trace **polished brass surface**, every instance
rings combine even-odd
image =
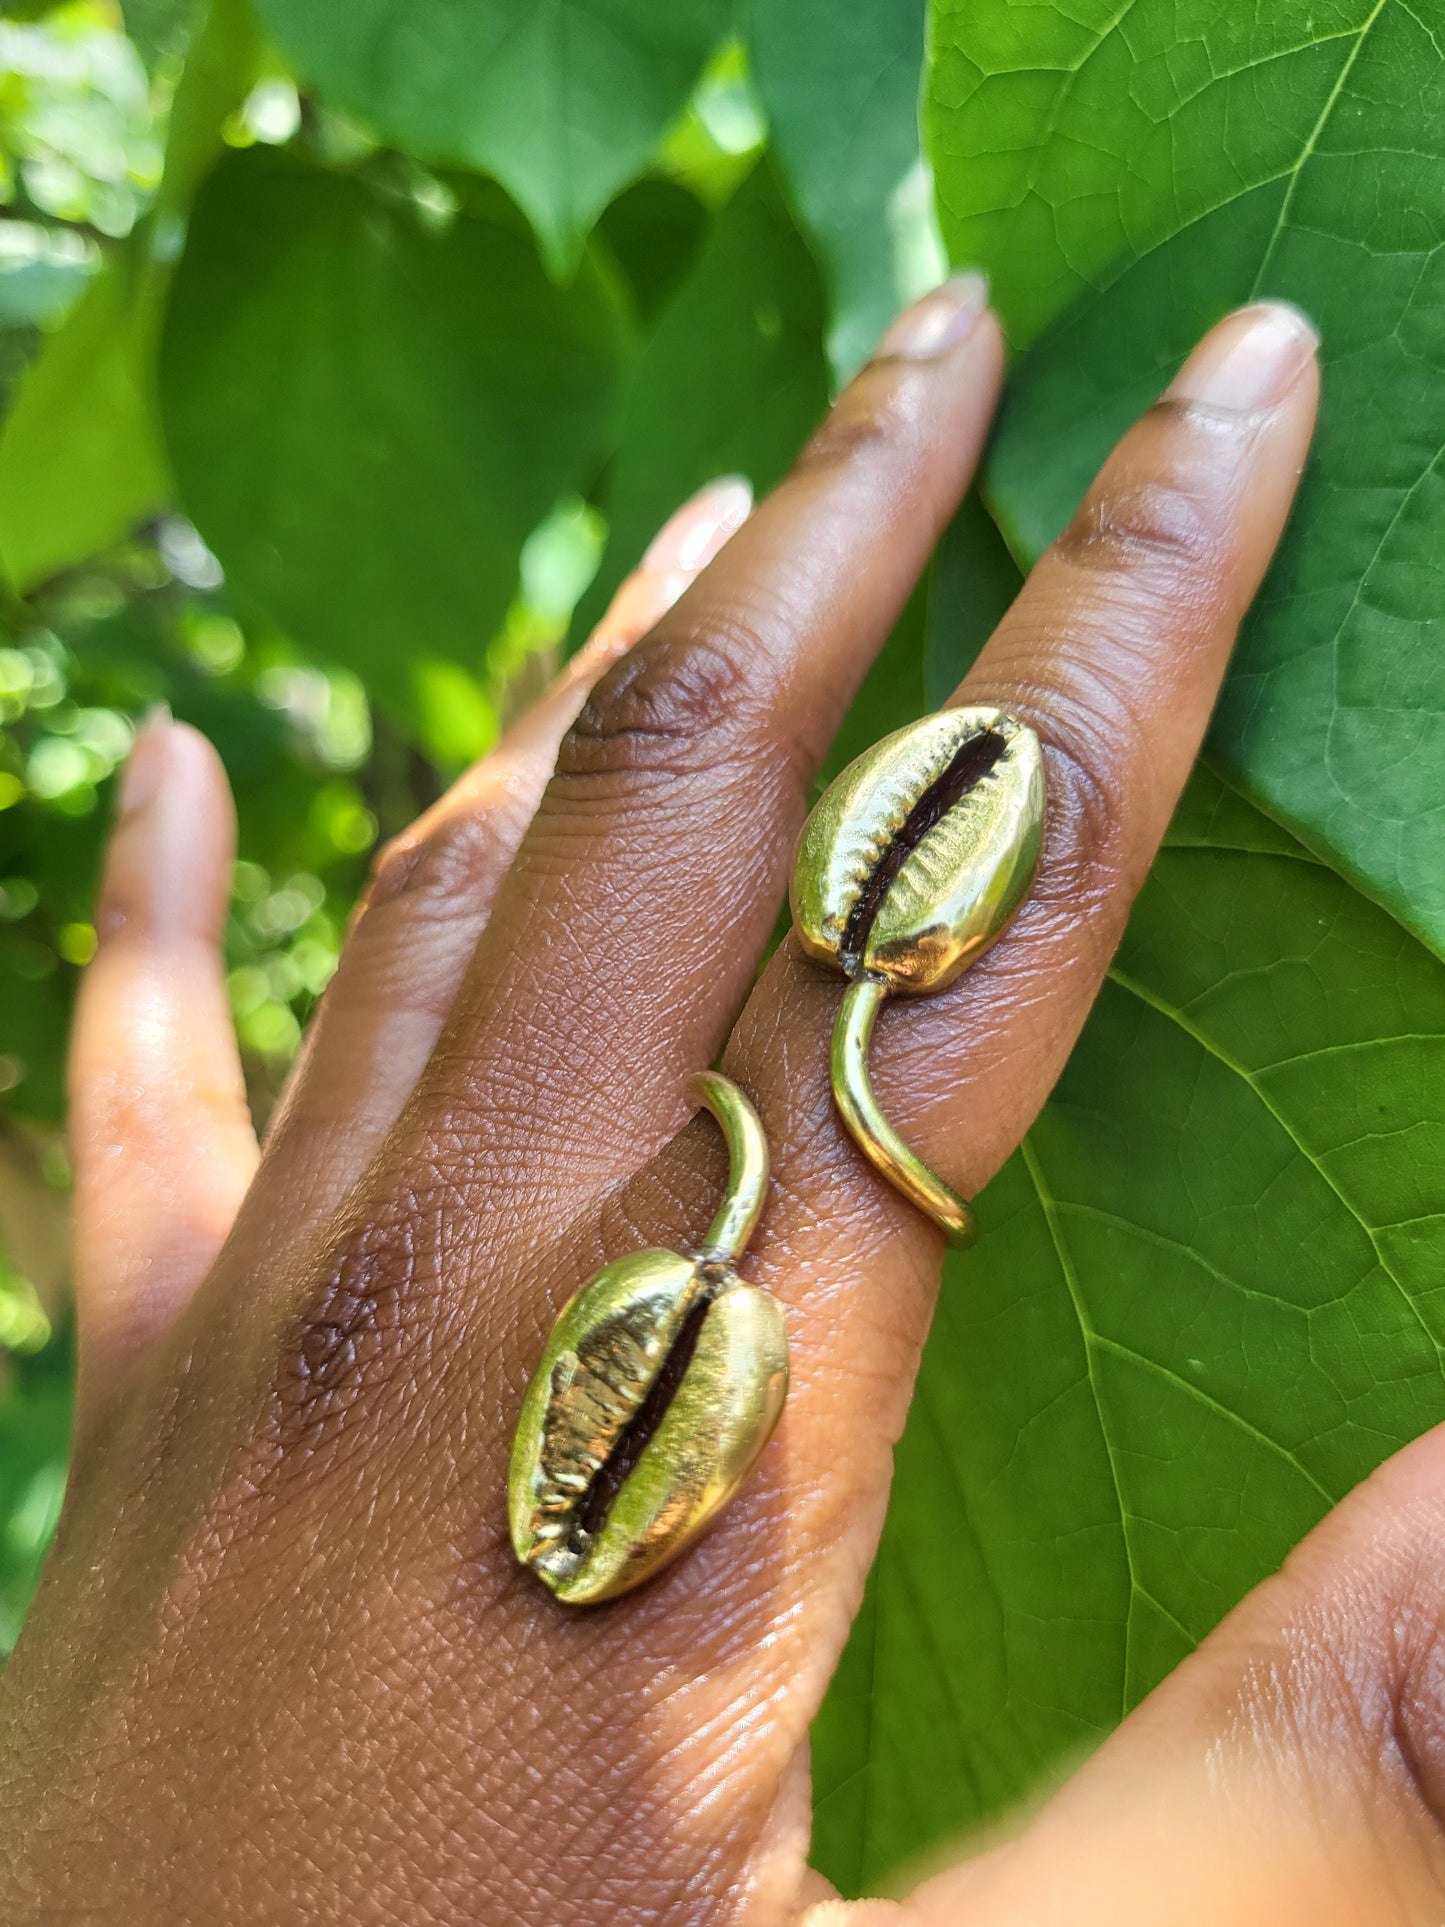
[[[688,1081],[687,1093],[711,1112],[721,1128],[730,1158],[730,1176],[723,1204],[706,1235],[699,1254],[703,1259],[734,1264],[756,1228],[765,1202],[769,1171],[767,1142],[757,1113],[735,1084],[716,1072],[695,1073]]]
[[[849,1131],[879,1171],[944,1230],[953,1245],[963,1247],[974,1242],[978,1231],[971,1205],[938,1178],[906,1144],[878,1107],[867,1068],[867,1055],[877,1012],[889,994],[888,985],[865,977],[851,982],[844,994],[832,1039],[832,1084],[838,1108]]]
[[[729,1147],[731,1172],[725,1200],[696,1258],[656,1249],[634,1253],[604,1268],[564,1307],[525,1395],[513,1447],[509,1483],[510,1530],[515,1553],[566,1603],[590,1605],[617,1596],[651,1576],[702,1531],[743,1482],[778,1421],[787,1388],[787,1351],[782,1308],[770,1293],[740,1283],[733,1267],[761,1214],[769,1170],[760,1120],[739,1089],[715,1073],[692,1079],[690,1091],[718,1119]]]
[[[867,1054],[877,1010],[888,993],[928,993],[947,987],[999,937],[1026,895],[1037,862],[1044,817],[1043,761],[1038,739],[1026,725],[995,707],[948,709],[886,737],[847,767],[818,801],[800,837],[791,894],[795,930],[804,952],[852,979],[835,1027],[832,1052],[833,1092],[848,1129],[875,1167],[939,1224],[956,1244],[970,1242],[974,1234],[971,1209],[918,1159],[883,1117],[867,1074]]]

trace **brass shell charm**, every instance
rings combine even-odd
[[[562,1601],[594,1604],[630,1590],[671,1560],[706,1527],[744,1481],[777,1423],[787,1390],[787,1350],[782,1307],[769,1292],[739,1282],[734,1266],[761,1213],[768,1176],[767,1147],[758,1117],[737,1086],[715,1073],[694,1077],[689,1088],[724,1128],[732,1165],[727,1197],[696,1258],[650,1249],[614,1261],[585,1284],[562,1311],[525,1395],[512,1452],[509,1482],[510,1531],[514,1552]]]
[[[808,955],[843,972],[851,980],[835,1026],[831,1067],[835,1098],[851,1135],[878,1169],[961,1245],[976,1235],[971,1207],[925,1167],[888,1124],[873,1094],[865,1060],[877,1011],[889,993],[923,994],[947,987],[999,937],[1025,896],[1036,866],[1044,817],[1043,761],[1038,739],[1027,726],[995,707],[947,709],[886,737],[847,767],[818,801],[801,834],[790,896],[798,941]]]

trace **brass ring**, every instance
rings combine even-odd
[[[973,1209],[908,1147],[879,1108],[868,1071],[868,1052],[878,1011],[889,994],[928,994],[947,987],[997,940],[1026,896],[1037,863],[1044,818],[1044,780],[1041,744],[1029,726],[995,707],[947,709],[888,736],[849,765],[826,790],[803,827],[790,890],[794,927],[804,952],[850,978],[834,1029],[831,1058],[832,1092],[846,1128],[875,1168],[960,1246],[977,1236]]]
[[[769,1292],[740,1282],[735,1267],[766,1202],[769,1161],[762,1123],[737,1084],[710,1071],[691,1078],[688,1092],[718,1120],[730,1154],[730,1176],[723,1203],[695,1257],[660,1249],[635,1252],[605,1267],[577,1292],[558,1318],[523,1400],[508,1475],[510,1531],[515,1556],[567,1604],[594,1604],[629,1591],[670,1561],[706,1527],[742,1484],[775,1427],[787,1393],[788,1359],[782,1307]]]

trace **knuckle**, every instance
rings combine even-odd
[[[1054,727],[1046,737],[1048,813],[1047,858],[1041,885],[1052,896],[1063,898],[1082,909],[1113,899],[1120,888],[1123,858],[1121,816],[1115,779],[1107,754],[1099,754],[1092,730],[1076,731]]]
[[[600,778],[671,778],[713,769],[742,755],[764,733],[766,708],[754,679],[741,666],[751,652],[712,621],[702,634],[664,635],[626,657],[599,683],[563,742],[555,775],[563,783]]]
[[[1183,474],[1166,474],[1135,481],[1103,479],[1092,488],[1055,547],[1054,554],[1072,567],[1104,572],[1123,572],[1137,578],[1159,577],[1166,588],[1216,569],[1224,534],[1219,508]]]
[[[489,881],[496,867],[498,843],[495,826],[489,815],[468,808],[442,819],[422,836],[393,842],[378,860],[365,907],[371,912],[404,895],[411,915],[446,918],[459,909],[473,908],[479,890]]]
[[[400,1308],[418,1269],[415,1243],[405,1213],[389,1213],[362,1226],[342,1244],[294,1318],[284,1340],[273,1392],[273,1443],[284,1458],[311,1457],[346,1425],[347,1416],[374,1384],[394,1373],[407,1336]]]
[[[867,369],[843,394],[802,449],[794,466],[795,475],[829,474],[856,466],[866,469],[912,457],[919,445],[918,405],[911,384],[886,368]]]
[[[370,882],[363,901],[363,909],[369,909],[402,894],[423,856],[423,842],[407,832],[390,839],[374,853],[370,866]]]

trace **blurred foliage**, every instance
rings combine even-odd
[[[431,802],[595,618],[660,521],[692,487],[733,469],[768,487],[899,304],[942,272],[931,161],[954,259],[988,269],[1023,356],[982,493],[965,503],[842,730],[832,763],[947,695],[1120,422],[1158,394],[1192,337],[1230,302],[1264,290],[1318,304],[1351,407],[1329,418],[1299,519],[1228,689],[1215,748],[1232,783],[1202,777],[1131,927],[1121,967],[1038,1129],[981,1203],[984,1240],[958,1261],[928,1355],[866,1613],[815,1734],[819,1861],[847,1891],[1030,1790],[1121,1715],[1353,1478],[1445,1405],[1431,1291],[1445,1234],[1440,1064],[1440,680],[1433,631],[1441,392],[1430,286],[1445,194],[1435,149],[1441,41],[1367,0],[1250,14],[1189,0],[1017,8],[1004,0],[810,0],[366,0],[12,0],[0,5],[0,1523],[0,1647],[18,1628],[63,1492],[71,1362],[65,1255],[64,1043],[117,772],[148,709],[163,702],[217,743],[239,800],[240,852],[226,941],[231,997],[257,1120],[266,1119],[378,842]],[[1407,72],[1416,79],[1408,173],[1383,137]],[[1408,754],[1381,753],[1404,711]]]

